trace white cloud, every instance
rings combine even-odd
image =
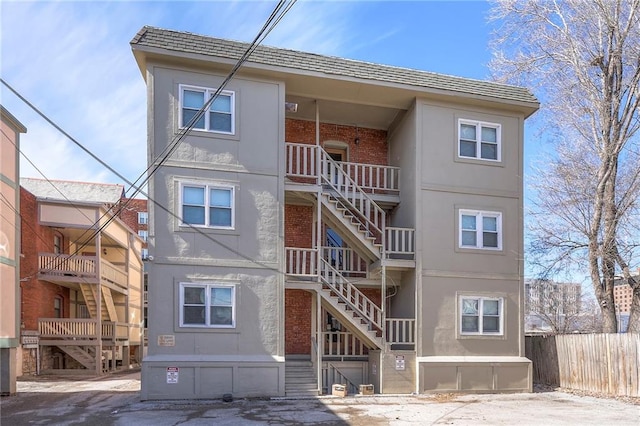
[[[144,24],[246,41],[252,41],[277,2],[65,2],[42,1],[1,3],[1,74],[5,80],[73,137],[132,182],[146,169],[146,95],[145,84],[130,49],[129,42]],[[3,86],[1,103],[27,127],[28,131],[21,139],[23,151],[48,178],[123,183],[33,112]],[[351,3],[298,1],[265,42],[270,45],[341,56],[349,42],[349,13],[355,6]],[[22,176],[42,177],[24,160],[22,166]]]

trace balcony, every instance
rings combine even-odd
[[[83,341],[88,342],[98,340],[98,324],[96,320],[90,319],[63,318],[59,319],[42,318],[38,320],[39,334],[41,342],[55,340],[57,345],[61,341],[68,340],[70,344],[78,344]],[[119,342],[129,340],[131,324],[107,321],[103,321],[100,328],[102,341]]]
[[[70,283],[100,283],[117,291],[127,290],[128,284],[127,273],[122,269],[105,260],[95,256],[86,256],[48,253],[39,253],[39,274],[38,278],[63,285]],[[96,267],[98,260],[100,267],[100,281],[98,278]]]

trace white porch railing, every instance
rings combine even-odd
[[[390,318],[386,318],[386,342],[389,344],[404,344],[411,345],[415,344],[415,319]]]
[[[368,192],[378,192],[391,193],[395,194],[399,193],[399,174],[400,168],[391,166],[376,165],[370,164],[347,162],[338,162],[344,171],[356,182],[356,184]]]
[[[399,176],[400,168],[392,166],[370,164],[349,162],[336,162],[345,174],[349,176],[356,184],[367,192],[379,192],[396,194],[399,193]],[[286,143],[286,174],[288,177],[309,178],[319,178],[317,158],[318,146],[314,144],[294,143]]]
[[[286,265],[286,274],[298,276],[317,276],[317,250],[310,248],[301,248],[285,247]]]
[[[324,259],[320,259],[321,269],[321,281],[328,287],[359,316],[370,324],[372,328],[383,329],[382,316],[382,312],[379,307],[343,276]]]
[[[102,279],[117,285],[123,288],[127,288],[127,273],[109,262],[105,260],[101,260],[101,277]]]
[[[286,174],[288,177],[315,178],[317,179],[318,175],[317,150],[317,145],[294,143],[286,143]]]
[[[38,326],[41,339],[42,338],[95,338],[97,334],[97,321],[92,319],[72,319],[68,318],[56,319],[44,319],[42,318],[38,320]]]
[[[321,332],[321,337],[323,344],[323,355],[344,358],[360,357],[367,356],[368,347],[361,342],[353,333],[347,332]]]
[[[350,248],[346,247],[340,247],[326,246],[322,248],[323,258],[344,275],[353,276],[366,276],[367,272],[367,263],[359,256],[357,252]]]
[[[87,277],[95,277],[96,273],[96,256],[82,256],[63,254],[39,253],[39,270],[41,274],[49,275],[64,276]]]
[[[415,229],[411,228],[390,227],[386,227],[385,252],[387,258],[396,256],[405,257],[412,259],[415,257]]]

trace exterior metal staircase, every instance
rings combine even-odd
[[[354,328],[353,332],[371,347],[383,348],[383,342],[382,336],[383,324],[382,311],[375,303],[368,298],[326,260],[321,259],[320,276],[322,289],[319,293],[325,303],[325,308],[335,316],[349,324]]]

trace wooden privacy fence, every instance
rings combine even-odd
[[[594,334],[543,336],[526,336],[526,355],[533,363],[533,382],[566,388],[623,396],[640,397],[640,334],[634,333],[624,334]]]

